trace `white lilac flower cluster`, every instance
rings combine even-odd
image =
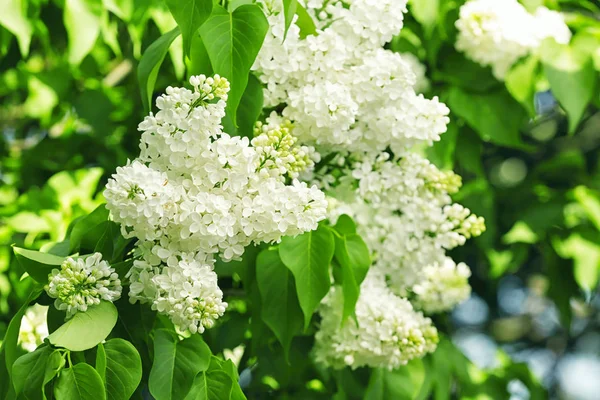
[[[190,78],[191,89],[170,87],[155,101],[159,111],[146,117],[139,127],[142,132],[140,157],[120,169],[107,184],[104,194],[113,220],[120,223],[124,236],[138,238],[138,259],[129,273],[131,301],[150,303],[153,309],[170,317],[178,328],[196,333],[210,327],[226,309],[213,267],[216,254],[225,261],[241,257],[246,246],[263,242],[277,242],[285,235],[294,235],[316,229],[318,222],[325,218],[327,205],[324,193],[317,188],[294,179],[300,171],[313,165],[314,149],[296,145],[291,123],[283,121],[281,126],[270,124],[257,128],[259,134],[251,143],[248,138],[233,137],[223,132],[221,122],[224,117],[229,83],[218,75],[213,78],[201,75]]]
[[[43,306],[39,304],[35,304],[27,309],[21,321],[21,325],[18,338],[19,345],[25,350],[32,353],[43,341],[49,334],[47,323],[47,318],[48,306]]]
[[[426,75],[427,71],[426,67],[420,60],[417,56],[409,52],[401,53],[402,60],[408,64],[409,68],[415,75],[415,83],[413,87],[417,94],[427,92],[430,88],[431,83],[430,82]]]
[[[322,302],[321,309],[322,320],[320,329],[316,334],[316,343],[314,351],[316,361],[338,369],[347,366],[386,366],[390,369],[405,364],[412,359],[434,350],[438,341],[438,334],[430,319],[415,311],[408,300],[394,295],[386,286],[384,281],[371,271],[361,286],[361,294],[356,306],[356,322],[352,317],[342,322],[342,312],[344,299],[341,287],[334,287]]]
[[[459,20],[455,23],[459,32],[456,44],[456,48],[464,53],[474,61],[484,66],[491,66],[496,79],[503,80],[510,68],[521,58],[537,50],[544,39],[551,38],[562,44],[568,44],[571,38],[571,33],[565,23],[561,14],[541,6],[532,15],[516,0],[470,0],[461,7]]]
[[[53,269],[49,277],[49,282],[45,288],[48,295],[56,299],[54,304],[57,309],[66,311],[67,318],[72,317],[75,313],[87,311],[88,307],[100,304],[101,300],[113,302],[120,298],[122,290],[121,282],[115,270],[102,257],[101,253],[95,253],[87,257],[74,259],[69,257],[63,263],[60,269]]]
[[[280,0],[262,0],[271,27],[253,68],[265,86],[265,106],[273,107],[283,104],[282,115],[295,123],[295,134],[301,142],[316,145],[320,151],[337,151],[341,148],[351,151],[379,152],[389,147],[398,155],[415,144],[436,142],[447,127],[449,109],[436,98],[431,100],[415,93],[416,76],[411,69],[411,62],[400,55],[381,47],[402,29],[406,0],[385,0],[377,1],[355,0],[310,0],[306,5],[309,12],[315,16],[319,30],[317,34],[301,39],[300,28],[293,23],[286,35]]]
[[[278,1],[262,0],[271,27],[254,67],[266,87],[265,96],[268,106],[279,106],[284,117],[292,121],[300,142],[313,145],[331,161],[303,179],[317,183],[329,196],[329,220],[333,224],[342,213],[353,217],[361,234],[372,253],[373,263],[368,276],[361,286],[361,292],[356,308],[356,319],[342,320],[343,302],[341,288],[334,286],[322,303],[320,329],[316,336],[315,356],[320,363],[337,368],[362,366],[396,368],[435,349],[438,338],[435,326],[422,313],[448,310],[469,295],[468,268],[463,264],[455,265],[445,255],[445,251],[461,245],[469,238],[481,234],[484,229],[483,220],[471,214],[469,210],[452,202],[450,195],[461,186],[461,178],[450,172],[442,172],[421,156],[411,151],[413,147],[432,144],[446,131],[448,108],[436,99],[429,100],[415,93],[417,82],[414,57],[392,53],[381,47],[402,29],[406,1],[390,0],[308,0],[304,5],[317,22],[318,33],[302,39],[298,25],[292,24],[284,42],[284,20]],[[416,72],[424,76],[426,70],[422,69]]]

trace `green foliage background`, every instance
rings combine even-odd
[[[523,59],[512,69],[504,83],[494,79],[490,71],[470,61],[453,48],[460,0],[412,0],[403,32],[388,45],[394,51],[415,53],[426,66],[432,94],[450,106],[452,122],[442,140],[429,150],[429,157],[442,167],[456,170],[466,183],[455,199],[486,219],[487,233],[453,253],[454,259],[466,261],[475,271],[471,283],[490,313],[474,327],[457,318],[445,317],[435,322],[446,335],[436,353],[397,371],[319,371],[307,357],[312,345],[311,335],[284,335],[267,304],[260,305],[260,294],[274,289],[254,280],[252,252],[240,264],[220,264],[218,271],[231,308],[218,326],[203,336],[213,355],[244,343],[248,349],[240,367],[245,395],[249,398],[337,398],[436,398],[508,398],[507,384],[517,378],[529,388],[533,399],[560,395],[553,375],[540,382],[525,365],[507,357],[523,350],[549,350],[559,359],[574,349],[580,338],[599,329],[597,290],[600,273],[600,39],[600,3],[596,1],[523,0],[532,9],[541,4],[564,11],[575,35],[570,46],[544,45],[540,54]],[[227,2],[190,13],[180,8],[189,2],[138,0],[9,0],[0,13],[0,179],[0,339],[29,295],[31,280],[20,282],[22,271],[9,245],[38,250],[65,239],[72,221],[92,212],[102,201],[100,191],[111,172],[138,153],[138,126],[154,95],[196,73],[220,73],[232,80],[231,104],[225,124],[228,132],[247,136],[262,107],[261,87],[248,70],[261,43],[260,33],[268,28],[251,1]],[[465,330],[477,331],[503,347],[485,369],[470,362],[452,342],[452,337]],[[507,282],[519,282],[521,291],[545,304],[541,309],[523,309],[515,313],[506,312],[500,292]],[[219,18],[252,20],[252,29],[244,31],[233,23],[228,27],[235,36],[249,38],[241,57],[232,43],[211,41],[220,34]],[[113,338],[104,344],[108,364],[128,365],[126,345]],[[229,366],[216,357],[194,373],[217,379]],[[175,343],[166,331],[156,331],[154,347],[159,342],[186,358],[185,346]],[[548,332],[540,328],[539,315],[556,310],[561,322]],[[145,375],[155,373],[146,368],[154,349],[147,343],[149,354],[141,354]],[[216,59],[214,47],[228,47],[229,58]],[[176,388],[149,388],[170,398]],[[273,266],[267,255],[258,259],[258,265]],[[303,31],[309,35],[314,28],[304,19]],[[278,340],[290,344],[289,354],[283,352]],[[84,364],[70,373],[86,376]],[[255,287],[247,298],[240,288]],[[285,262],[285,241],[279,254]],[[131,315],[142,312],[131,308]]]

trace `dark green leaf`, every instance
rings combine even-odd
[[[106,400],[106,393],[101,378],[94,368],[87,364],[83,363],[79,363],[70,368],[61,371],[60,375],[54,387],[54,394],[57,399],[80,400]]]
[[[23,398],[34,400],[40,400],[45,399],[44,392],[45,385],[53,379],[65,363],[63,355],[59,351],[44,345],[33,352],[25,354],[15,361],[12,371],[12,376],[16,394],[22,394]]]
[[[98,207],[90,214],[82,218],[74,225],[70,235],[70,252],[73,253],[79,251],[84,241],[90,242],[94,242],[93,248],[104,232],[104,226],[99,226],[104,222],[108,221],[109,215],[108,208],[107,210],[104,203]],[[91,236],[98,236],[92,238]]]
[[[46,253],[14,247],[12,248],[20,265],[33,279],[42,284],[48,284],[48,275],[56,268],[60,269],[61,264],[64,262],[65,258]]]
[[[469,93],[456,87],[449,89],[448,98],[448,104],[453,113],[463,118],[480,136],[484,140],[498,145],[519,148],[528,148],[521,140],[519,131],[526,120],[527,115],[524,109],[504,90],[499,90],[483,94]]]
[[[186,55],[190,55],[190,49],[192,41],[192,38],[200,27],[210,15],[213,7],[213,0],[166,0],[167,5],[179,27],[182,35],[184,51]]]
[[[41,287],[34,286],[27,299],[11,320],[4,336],[0,352],[4,353],[6,368],[9,374],[12,372],[12,368],[14,363],[17,358],[18,351],[17,350],[18,338],[21,325],[21,321],[27,309],[33,300],[37,298],[43,290]]]
[[[355,306],[360,294],[360,286],[366,275],[371,264],[370,253],[368,248],[360,236],[356,234],[352,234],[341,237],[335,237],[335,257],[342,270],[342,287],[344,298],[344,304],[342,318],[342,323],[348,317],[354,314]]]
[[[116,338],[108,341],[104,344],[104,349],[106,361],[105,376],[105,384],[107,395],[107,400],[128,400],[132,395],[140,383],[142,376],[142,364],[140,356],[135,347],[129,342],[123,339]]]
[[[277,249],[266,249],[259,254],[256,264],[256,277],[262,300],[262,319],[273,332],[281,343],[287,359],[292,338],[303,331],[303,314],[299,304],[293,277],[290,271],[281,260]]]
[[[138,66],[138,79],[140,86],[142,101],[146,113],[150,111],[154,89],[159,70],[172,43],[180,34],[179,28],[177,27],[163,35],[150,45],[143,54]]]
[[[295,279],[299,302],[305,317],[305,329],[307,328],[314,312],[323,298],[328,292],[331,285],[329,272],[329,268],[334,252],[334,240],[332,232],[327,228],[320,226],[316,231],[308,232],[294,238],[290,237],[284,237],[279,248],[280,257],[283,262],[292,272]]]
[[[212,16],[200,27],[200,33],[212,64],[214,72],[230,80],[231,87],[228,98],[227,112],[232,121],[237,121],[237,110],[247,85],[249,72],[261,47],[269,26],[266,18],[258,5],[253,4],[240,6],[231,13],[219,5],[214,6]]]
[[[199,373],[208,369],[211,355],[210,349],[198,334],[180,341],[170,332],[163,330],[159,330],[155,332],[154,343],[154,360],[149,378],[149,391],[156,400],[176,400],[185,398],[192,386],[194,379]]]
[[[237,117],[237,123],[238,127],[237,131],[238,135],[252,138],[255,124],[263,108],[263,87],[259,80],[252,74],[250,74],[247,85],[238,108]]]

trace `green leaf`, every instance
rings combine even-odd
[[[192,386],[194,379],[199,373],[208,369],[211,355],[210,349],[198,334],[180,341],[171,333],[165,330],[159,330],[155,332],[154,343],[154,360],[149,378],[149,391],[156,400],[175,400],[185,398]]]
[[[440,0],[411,0],[410,3],[411,15],[420,23],[424,26],[426,31],[430,33],[437,22],[440,9]]]
[[[4,27],[13,34],[15,35],[18,41],[21,54],[24,59],[28,56],[31,39],[33,30],[30,22],[27,17],[27,1],[23,2],[22,0],[11,0],[13,1],[3,2],[2,7],[2,12],[0,12],[0,25]]]
[[[314,312],[331,287],[329,268],[334,252],[334,240],[332,232],[327,228],[320,226],[316,231],[308,232],[294,238],[290,237],[284,237],[279,248],[279,253],[282,261],[292,272],[295,279],[299,302],[305,317],[305,329],[307,328]]]
[[[555,249],[562,258],[569,258],[574,260],[574,276],[577,283],[583,290],[591,291],[595,289],[598,283],[600,276],[600,246],[597,241],[590,240],[574,232],[565,240],[554,239],[552,242]]]
[[[178,27],[163,35],[150,45],[143,54],[138,67],[138,78],[144,110],[146,113],[150,111],[151,107],[153,93],[159,70],[172,43],[181,33]]]
[[[293,337],[302,332],[303,324],[303,314],[299,304],[293,277],[290,271],[281,260],[277,249],[269,249],[261,252],[256,260],[256,277],[262,300],[262,319],[273,332],[281,343],[287,360],[289,353],[289,348]]]
[[[214,6],[212,16],[200,27],[200,33],[212,64],[214,72],[228,79],[231,85],[227,105],[227,113],[232,121],[237,121],[237,110],[247,85],[249,72],[261,47],[269,26],[266,18],[258,5],[253,4],[240,6],[231,13],[219,5]]]
[[[282,0],[283,4],[283,8],[285,20],[285,24],[284,41],[287,36],[287,33],[295,15],[298,4],[297,0]]]
[[[356,224],[350,216],[343,214],[338,219],[333,229],[341,235],[350,235],[356,233]]]
[[[370,379],[365,398],[372,400],[403,399],[415,399],[418,395],[421,388],[425,380],[425,369],[421,359],[414,359],[406,365],[392,371],[381,369],[375,369],[372,374]]]
[[[342,318],[342,323],[348,317],[354,314],[355,306],[360,294],[360,285],[366,276],[371,264],[370,252],[367,246],[359,235],[355,234],[351,234],[341,237],[335,237],[335,258],[341,267],[342,275],[342,287],[344,298],[344,302]]]
[[[233,383],[231,378],[225,371],[219,370],[212,370],[199,374],[194,380],[192,388],[189,393],[185,398],[185,400],[227,400],[231,399],[231,394]]]
[[[19,263],[22,267],[33,279],[42,284],[48,284],[48,276],[54,268],[59,268],[66,258],[47,253],[30,250],[17,247],[13,247],[13,250]]]
[[[545,74],[550,84],[552,92],[566,112],[569,118],[569,132],[574,133],[596,91],[597,75],[591,58],[588,53],[575,47],[560,45],[551,40],[543,42],[541,51]]]
[[[178,25],[182,34],[184,51],[186,55],[190,55],[190,49],[192,41],[192,38],[200,27],[208,18],[211,14],[213,6],[213,0],[165,0],[170,11]]]
[[[70,250],[71,254],[80,250],[83,244],[85,244],[93,249],[100,238],[104,233],[104,225],[100,225],[108,220],[109,216],[109,210],[105,208],[105,204],[102,204],[88,215],[78,220],[73,227],[69,238],[70,244]],[[90,246],[90,242],[94,244]]]
[[[97,242],[94,248],[94,253],[98,252],[102,254],[103,259],[110,262],[113,258],[114,248],[114,238],[118,235],[120,230],[118,226],[115,222],[111,221],[106,221],[101,224],[103,228],[103,233]]]
[[[42,287],[34,286],[26,300],[11,320],[4,336],[0,350],[5,356],[5,363],[8,373],[11,374],[13,364],[17,358],[18,351],[17,350],[18,338],[22,319],[31,302],[37,298],[43,290]]]
[[[106,352],[102,343],[97,345],[96,351],[95,368],[105,385],[106,385],[106,369],[107,365]]]
[[[513,66],[506,75],[505,80],[506,87],[510,94],[525,107],[531,116],[535,116],[534,98],[536,91],[537,78],[540,68],[539,58],[532,56]]]
[[[453,113],[463,118],[479,135],[485,141],[502,146],[527,149],[527,147],[521,140],[519,130],[526,120],[527,115],[524,109],[504,90],[495,91],[486,93],[469,93],[453,86],[448,93],[448,104]]]
[[[54,394],[57,399],[80,400],[106,400],[106,394],[102,380],[97,371],[89,365],[84,363],[79,363],[70,368],[66,369],[62,371],[54,387]]]
[[[45,400],[44,389],[45,385],[53,379],[65,363],[64,358],[60,351],[56,350],[46,345],[22,356],[15,361],[12,371],[13,382],[16,394],[22,394],[24,398],[34,400]]]
[[[317,30],[316,25],[312,18],[305,8],[299,3],[297,3],[296,8],[296,13],[298,16],[296,23],[300,30],[300,37],[303,39],[310,35],[317,35]]]
[[[82,351],[90,349],[105,340],[112,330],[117,321],[118,315],[116,307],[110,302],[106,301],[101,301],[100,305],[89,307],[86,312],[78,312],[69,320],[48,337],[49,342],[56,347],[62,347],[72,351]]]
[[[256,122],[262,111],[263,105],[263,87],[259,80],[252,74],[250,74],[247,85],[238,108],[237,117],[237,123],[238,127],[237,131],[238,135],[253,138],[253,130]]]
[[[591,190],[583,186],[579,186],[573,190],[573,195],[576,201],[579,203],[586,213],[591,222],[595,225],[595,226],[600,232],[600,195],[596,194]]]
[[[123,339],[115,338],[108,341],[103,345],[106,359],[105,380],[104,378],[107,395],[107,400],[129,400],[141,381],[142,375],[142,364],[140,356],[137,350],[131,343]]]
[[[65,7],[63,15],[64,23],[68,36],[68,59],[70,64],[78,65],[92,49],[98,37],[101,28],[102,4],[101,0],[65,0]]]
[[[442,169],[453,169],[455,152],[457,146],[458,134],[458,126],[452,121],[451,121],[445,133],[441,135],[441,139],[433,144],[433,146],[429,147],[427,150],[428,159],[432,161],[437,166]]]

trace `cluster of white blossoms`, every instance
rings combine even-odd
[[[27,309],[22,319],[18,339],[19,345],[25,350],[32,353],[43,341],[49,334],[47,323],[47,318],[48,306],[43,306],[39,304],[35,304]]]
[[[461,7],[459,20],[455,23],[459,32],[456,44],[456,48],[464,53],[474,61],[484,66],[491,66],[494,74],[497,79],[503,80],[506,74],[519,59],[537,50],[544,39],[551,38],[562,44],[568,44],[571,38],[571,33],[561,14],[541,6],[532,15],[516,0],[471,0]]]
[[[102,300],[113,302],[120,298],[122,290],[121,282],[115,270],[102,257],[101,253],[95,253],[87,257],[74,259],[69,257],[63,263],[60,269],[53,269],[49,277],[49,282],[45,288],[48,295],[56,299],[54,304],[57,309],[66,311],[67,318],[72,317],[75,313],[87,311],[88,307],[100,304]]]
[[[129,274],[130,300],[150,303],[152,308],[168,316],[181,331],[204,332],[226,309],[213,267],[216,254],[225,261],[240,258],[246,246],[263,242],[277,242],[284,236],[296,235],[314,229],[326,215],[327,203],[323,191],[295,179],[301,171],[314,165],[314,148],[296,145],[291,123],[283,121],[279,127],[273,123],[258,127],[258,136],[252,139],[230,136],[222,131],[221,119],[224,118],[229,82],[217,75],[213,78],[201,75],[190,78],[191,89],[170,87],[155,101],[159,111],[146,117],[139,127],[142,132],[140,157],[118,170],[106,187],[104,194],[113,220],[121,224],[122,233],[127,237],[137,237],[139,256]]]
[[[431,84],[429,80],[426,75],[427,71],[426,66],[421,62],[417,56],[409,52],[401,53],[402,60],[408,64],[410,69],[415,75],[415,83],[413,87],[417,94],[422,93],[429,91]]]
[[[407,0],[385,0],[377,1],[355,0],[309,0],[306,5],[308,10],[316,19],[318,33],[302,39],[300,29],[295,23],[291,25],[285,38],[285,25],[280,0],[262,0],[271,27],[253,68],[265,86],[265,106],[272,107],[283,105],[282,116],[294,122],[296,135],[301,142],[317,146],[320,151],[338,151],[342,148],[351,151],[379,152],[389,147],[398,155],[416,144],[436,141],[447,128],[449,109],[436,98],[428,99],[415,93],[416,76],[411,69],[411,62],[403,56],[381,47],[401,30]]]
[[[299,27],[293,22],[284,41],[285,27],[280,1],[262,0],[270,25],[270,30],[253,68],[265,85],[266,106],[280,108],[283,117],[293,121],[296,135],[301,143],[315,146],[330,162],[309,174],[300,175],[306,180],[317,183],[329,196],[329,220],[333,225],[341,214],[353,216],[359,233],[371,250],[373,262],[368,276],[361,286],[361,292],[356,308],[356,319],[343,320],[343,298],[341,288],[334,285],[320,307],[321,325],[316,335],[315,356],[318,362],[336,368],[362,366],[396,368],[435,349],[438,338],[436,329],[423,314],[448,310],[468,296],[470,290],[464,264],[450,268],[446,252],[485,230],[482,220],[460,205],[452,203],[450,195],[458,190],[462,181],[456,174],[439,170],[422,156],[412,152],[413,148],[432,144],[447,129],[449,109],[435,98],[431,101],[414,92],[426,90],[425,69],[414,56],[397,54],[382,48],[402,29],[406,0],[309,0],[302,3],[317,22],[317,34],[303,38]]]
[[[322,302],[321,309],[321,328],[316,334],[316,343],[314,351],[316,361],[335,368],[367,366],[384,366],[390,369],[403,365],[414,358],[421,357],[425,354],[434,350],[438,341],[438,334],[430,319],[415,311],[408,300],[394,295],[386,286],[384,281],[371,270],[361,286],[361,294],[356,306],[356,322],[352,317],[342,322],[342,312],[344,299],[341,287],[334,287]]]

